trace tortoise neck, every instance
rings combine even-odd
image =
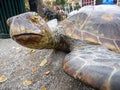
[[[70,37],[67,35],[66,34],[64,30],[62,28],[58,27],[55,31],[54,29],[52,36],[53,34],[52,38],[52,42],[51,43],[52,45],[53,43],[52,48],[66,52],[70,52],[71,51],[75,48],[82,45],[85,45],[85,42],[80,40],[75,39],[71,37]]]
[[[59,37],[59,42],[56,43],[55,41],[56,45],[55,43],[55,49],[60,50],[66,52],[70,52],[71,50],[71,45],[65,40],[64,36],[60,36],[62,37]]]
[[[57,27],[56,29],[52,31],[53,35],[52,33],[52,42],[50,42],[54,44],[52,45],[53,47],[52,48],[66,52],[70,52],[70,44],[67,44],[69,43],[65,40],[66,38],[65,39],[66,35],[64,31],[65,30],[60,29],[60,27]]]
[[[68,53],[69,52],[70,52],[74,49],[78,47],[86,44],[86,42],[79,40],[71,38],[66,35],[62,35],[64,34],[60,35],[56,35],[59,37],[54,37],[54,40],[52,41],[57,41],[55,39],[57,38],[58,41],[56,42],[54,42],[54,47],[55,49],[63,51]]]

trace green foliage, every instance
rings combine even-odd
[[[27,2],[25,2],[25,9],[26,11],[30,11],[29,3]]]
[[[64,5],[66,2],[66,0],[61,0],[61,4]]]
[[[61,4],[61,0],[56,0],[56,4],[59,5]]]
[[[56,5],[60,5],[60,4],[64,5],[66,2],[66,0],[56,0]]]

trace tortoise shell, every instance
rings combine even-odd
[[[84,40],[90,43],[99,44],[101,44],[114,51],[119,52],[120,52],[120,7],[113,5],[100,5],[96,6],[86,6],[80,9],[80,11],[76,14],[66,19],[60,23],[65,30],[67,35],[73,38],[78,39]]]

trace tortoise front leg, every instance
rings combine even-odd
[[[64,65],[63,67],[65,71],[66,72],[71,76],[77,79],[78,79],[84,83],[89,85],[93,87],[94,88],[102,90],[120,90],[120,54],[115,53],[103,47],[90,45],[86,45],[79,48],[75,48],[72,52],[67,55],[64,60]]]

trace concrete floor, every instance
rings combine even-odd
[[[66,74],[62,68],[62,62],[66,54],[66,53],[58,51],[52,50],[33,50],[23,47],[19,45],[15,42],[10,39],[0,39],[0,75],[3,75],[7,78],[4,82],[0,81],[0,90],[95,90],[90,87],[85,85],[79,81],[73,78]],[[47,62],[42,66],[40,66],[41,61],[44,61],[42,60],[47,60]],[[48,72],[48,75],[45,74],[45,72]]]

